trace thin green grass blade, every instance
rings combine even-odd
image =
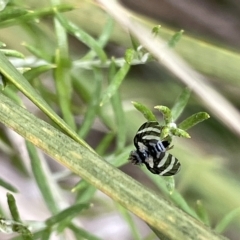
[[[100,101],[100,106],[102,106],[109,101],[112,96],[117,92],[122,82],[125,78],[130,68],[130,66],[126,61],[123,66],[117,71],[111,82],[104,93],[103,92],[101,103]]]
[[[112,32],[113,31],[114,23],[113,19],[110,16],[108,20],[107,20],[103,30],[97,42],[98,42],[99,46],[103,48],[108,42]],[[92,50],[90,50],[85,56],[81,58],[81,62],[82,61],[92,60],[96,55],[96,52]]]
[[[83,43],[91,49],[94,50],[101,61],[104,62],[107,60],[107,57],[101,46],[99,44],[94,38],[84,31],[74,24],[68,20],[63,16],[61,14],[57,13],[56,16],[59,21],[62,25],[68,32],[76,37],[79,41]]]
[[[50,181],[51,181],[46,173],[42,162],[38,155],[37,151],[34,145],[33,145],[27,141],[26,140],[26,145],[31,162],[31,166],[35,180],[40,190],[46,205],[48,206],[49,211],[53,214],[59,213],[60,207],[58,206],[58,202],[55,195],[54,191],[50,186]]]
[[[78,227],[77,227],[74,225],[70,225],[69,228],[70,229],[74,232],[77,237],[81,236],[80,240],[81,239],[94,240],[103,240],[93,235],[92,233],[88,232],[82,228]],[[77,239],[79,239],[78,237]]]
[[[30,68],[32,69],[28,71],[23,74],[26,79],[31,82],[33,79],[37,77],[43,73],[44,73],[55,68],[57,66],[53,64],[49,64],[47,65],[43,65],[38,67]]]
[[[234,219],[238,217],[239,219],[240,215],[240,208],[236,208],[238,209],[235,209],[228,213],[227,214],[216,226],[215,229],[216,232],[221,233],[225,231],[229,225]]]
[[[96,69],[93,69],[95,76],[95,88],[93,93],[91,97],[91,101],[88,106],[87,111],[85,114],[83,121],[79,130],[78,129],[78,133],[81,138],[85,138],[87,135],[94,121],[99,109],[99,105],[101,93],[103,77],[102,71],[100,69],[94,68]]]
[[[90,146],[81,139],[78,136],[57,114],[50,108],[47,104],[37,93],[29,83],[13,66],[0,51],[0,71],[3,76],[16,87],[32,101],[37,106],[65,132],[76,141],[84,146],[90,150],[93,151]]]
[[[44,59],[46,61],[50,63],[51,61],[51,56],[50,56],[43,51],[41,51],[43,50],[38,48],[40,47],[36,47],[32,45],[25,42],[21,44],[25,47],[26,47],[27,50],[35,56],[40,59]]]
[[[120,205],[116,205],[118,210],[125,220],[129,226],[130,229],[132,233],[132,239],[136,240],[140,240],[142,239],[132,217],[128,211]]]
[[[52,227],[54,225],[59,223],[63,221],[67,218],[71,220],[72,219],[78,215],[83,210],[89,207],[89,204],[84,204],[81,203],[74,205],[62,211],[54,216],[51,217],[46,220],[46,223],[48,227]]]
[[[131,211],[163,234],[174,240],[194,240],[197,235],[207,239],[215,240],[226,239],[201,224],[193,220],[189,215],[185,214],[177,208],[169,204],[159,196],[131,178],[105,161],[100,156],[80,145],[71,139],[45,122],[37,118],[0,93],[0,122],[14,130],[29,141],[33,142],[36,146],[40,148],[60,163],[68,168],[77,174],[127,209]],[[50,220],[50,225],[55,224],[66,216],[66,212],[59,217]],[[78,211],[71,209],[75,213],[69,214],[73,216]]]
[[[203,201],[198,200],[196,203],[196,212],[201,219],[203,223],[207,225],[208,226],[212,225],[210,223],[209,215],[207,211],[202,202]]]
[[[13,185],[6,181],[1,178],[0,179],[0,186],[12,192],[17,193],[18,192],[17,188],[13,186]]]
[[[37,19],[48,16],[52,16],[53,15],[57,12],[64,12],[73,10],[74,8],[72,5],[62,4],[51,7],[41,9],[34,11],[29,12],[26,14],[17,18],[10,19],[2,22],[0,22],[0,28],[3,28],[8,27],[14,25],[18,25],[19,23],[19,21],[21,21],[25,22]]]
[[[187,104],[191,93],[191,90],[189,88],[185,88],[177,99],[174,105],[171,110],[173,121],[173,122],[177,122],[176,121],[183,111]]]
[[[2,11],[0,11],[0,22],[1,22],[11,19],[19,18],[19,17],[24,15],[28,13],[29,11],[25,10],[27,9],[12,7],[7,7]]]
[[[9,49],[0,49],[0,50],[5,56],[10,57],[22,58],[22,60],[25,56],[21,53],[15,50]]]
[[[115,119],[116,123],[117,143],[116,142],[117,146],[116,152],[119,152],[124,148],[126,140],[126,127],[125,116],[121,100],[120,94],[117,90],[113,96],[112,95],[111,102]],[[114,78],[114,77],[116,74],[116,66],[113,60],[112,63],[110,66],[108,80],[109,78],[109,83],[110,85]]]
[[[57,39],[57,44],[58,46],[56,50],[55,59],[56,68],[53,71],[54,76],[55,84],[57,91],[58,102],[61,110],[64,121],[75,131],[76,131],[76,126],[73,114],[72,113],[71,108],[72,88],[70,74],[70,65],[71,65],[68,53],[68,44],[67,35],[63,26],[59,23],[57,19],[55,18],[54,20]]]

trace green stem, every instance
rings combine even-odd
[[[41,149],[51,157],[90,183],[109,196],[114,200],[141,218],[171,240],[219,240],[225,238],[217,234],[199,222],[162,199],[161,196],[154,193],[136,181],[108,163],[95,153],[77,143],[67,136],[45,122],[37,118],[25,109],[17,105],[11,100],[6,97],[0,93],[0,121],[8,127],[12,129]]]

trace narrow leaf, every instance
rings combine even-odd
[[[179,240],[193,239],[197,236],[201,236],[204,239],[218,240],[226,238],[219,235],[195,221],[190,217],[171,204],[166,201],[159,195],[150,190],[118,169],[114,167],[92,151],[84,147],[62,133],[50,125],[31,114],[25,109],[17,105],[11,100],[0,93],[0,122],[11,128],[29,141],[33,142],[48,155],[78,175],[109,196],[124,207],[132,212],[151,225],[163,234],[173,238],[177,236]],[[58,221],[50,221],[51,225]],[[72,212],[78,212],[76,208]],[[59,220],[67,216],[65,214]]]
[[[159,110],[163,115],[164,120],[165,124],[165,125],[170,124],[174,121],[173,120],[172,116],[171,111],[168,107],[159,105],[160,106],[155,106],[154,108]]]
[[[62,15],[58,13],[56,15],[58,20],[67,31],[73,35],[80,41],[89,47],[89,48],[93,49],[101,60],[103,62],[107,61],[107,57],[105,53],[99,44],[94,38],[84,31],[74,24],[68,20]]]
[[[131,230],[132,234],[134,240],[140,240],[141,238],[140,234],[137,228],[135,223],[134,222],[133,218],[127,210],[120,205],[118,205],[120,204],[116,205],[118,210],[121,214],[129,226]]]
[[[49,228],[55,224],[59,223],[67,218],[72,219],[79,214],[82,210],[87,208],[88,206],[89,208],[89,204],[85,204],[79,203],[81,204],[77,204],[66,209],[52,217],[51,217],[45,221]]]
[[[176,45],[180,40],[184,32],[184,30],[180,30],[179,32],[175,33],[169,41],[168,44],[168,46],[172,48],[176,46]]]
[[[133,106],[144,115],[145,118],[149,121],[157,121],[156,117],[155,116],[151,110],[149,108],[142,104],[138,102],[132,102]]]
[[[215,228],[215,231],[219,233],[222,233],[234,219],[238,217],[239,219],[240,215],[240,208],[236,208],[238,209],[235,209],[231,211],[219,222]]]
[[[7,198],[9,209],[11,213],[12,217],[14,220],[14,221],[18,222],[22,222],[21,221],[18,209],[16,203],[15,199],[13,195],[9,193],[7,193]]]
[[[37,77],[43,73],[53,69],[54,68],[56,68],[56,65],[52,64],[46,64],[48,65],[43,65],[38,67],[30,68],[32,69],[27,71],[23,74],[24,76],[28,81],[32,81],[33,79]]]
[[[22,58],[23,60],[24,57],[25,56],[21,53],[15,50],[7,49],[0,49],[1,52],[6,56],[11,57]]]
[[[127,63],[130,64],[131,64],[133,60],[135,57],[135,50],[133,49],[127,49],[125,53],[125,54],[124,58]]]
[[[29,12],[25,9],[12,7],[8,7],[3,10],[5,11],[1,11],[0,14],[0,22],[11,19],[17,18],[24,15],[28,13]],[[3,0],[0,1],[3,2]]]
[[[81,239],[92,240],[103,240],[93,235],[92,233],[88,232],[82,228],[74,226],[75,225],[70,225],[69,227],[76,235],[77,236],[81,236],[80,240]],[[78,237],[77,239],[79,239]]]
[[[201,219],[203,223],[204,223],[208,226],[210,226],[210,222],[209,217],[207,211],[202,202],[203,201],[198,200],[196,203],[196,212]]]
[[[117,90],[116,93],[112,96],[111,101],[112,106],[114,115],[116,122],[116,127],[115,127],[117,134],[117,150],[115,151],[119,152],[124,148],[126,140],[126,127],[125,116],[123,108],[121,99],[120,94]],[[110,66],[108,77],[109,81],[109,85],[112,82],[116,73],[116,66],[114,61],[113,60]]]
[[[176,121],[183,111],[188,102],[191,92],[192,91],[188,88],[185,88],[177,99],[174,105],[171,110],[173,121],[174,122]]]
[[[194,114],[186,119],[178,125],[179,128],[183,130],[187,130],[191,128],[197,124],[209,118],[210,118],[209,114],[208,114],[205,112],[201,112]]]
[[[8,182],[7,182],[1,178],[0,179],[0,186],[1,186],[10,191],[16,193],[18,192],[17,188],[16,188],[11,184]]]
[[[103,94],[102,99],[100,105],[101,106],[103,106],[106,102],[110,101],[109,100],[118,90],[122,82],[126,76],[130,68],[130,66],[126,61],[124,64],[118,71],[114,77],[110,84],[106,90]]]

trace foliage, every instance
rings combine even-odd
[[[2,90],[0,94],[0,121],[7,127],[1,133],[0,148],[13,162],[13,168],[32,178],[39,190],[51,216],[43,222],[29,222],[22,215],[20,216],[14,195],[7,193],[8,206],[11,214],[9,218],[5,209],[1,209],[0,231],[19,234],[13,239],[50,239],[55,232],[61,237],[67,236],[65,230],[70,229],[76,239],[101,239],[94,234],[75,223],[82,217],[91,212],[92,202],[96,201],[97,188],[112,198],[116,203],[114,210],[121,214],[130,228],[134,239],[143,239],[130,211],[146,222],[153,231],[149,232],[146,239],[153,239],[157,236],[162,239],[196,239],[200,236],[204,239],[225,239],[212,231],[214,215],[201,201],[192,200],[198,204],[195,210],[192,206],[191,198],[181,192],[181,183],[184,190],[184,176],[188,177],[185,170],[179,187],[175,188],[175,181],[172,177],[166,178],[155,176],[144,170],[144,180],[146,175],[161,192],[153,192],[116,168],[127,164],[133,136],[141,122],[138,112],[133,110],[129,102],[150,122],[158,119],[158,113],[153,113],[147,105],[153,106],[159,103],[160,99],[145,105],[146,99],[139,101],[137,97],[130,97],[127,105],[122,89],[131,89],[129,80],[132,68],[137,65],[152,64],[155,60],[151,53],[145,48],[130,34],[132,47],[127,49],[124,56],[119,58],[108,56],[105,49],[113,33],[114,21],[108,18],[98,40],[69,18],[74,6],[60,4],[56,1],[52,0],[51,7],[33,9],[33,12],[11,0],[0,13],[0,27],[5,28],[18,25],[25,32],[24,46],[30,56],[15,49],[5,49],[9,42],[0,43],[0,71]],[[189,117],[177,124],[175,123],[187,109],[190,96],[190,88],[184,88],[171,109],[160,104],[154,107],[162,113],[163,121],[159,121],[163,124],[162,138],[184,137],[191,138],[187,130],[210,117],[206,112],[191,113]],[[55,160],[82,178],[75,186],[71,184],[67,186],[67,193],[71,200],[71,204],[62,193],[64,186],[59,182],[73,178],[69,172],[52,173],[47,164],[47,158],[37,148],[41,149]],[[24,155],[15,153],[16,145],[8,133],[9,128],[23,136],[30,164],[26,164]],[[221,234],[239,215],[239,207],[230,212],[216,224],[216,231]],[[45,114],[44,121],[29,113],[32,109],[26,110],[25,99],[19,96],[20,91]],[[91,142],[94,148],[87,144],[98,120],[104,127],[104,134],[100,141]],[[17,184],[0,175],[0,186],[14,193],[21,192]],[[166,47],[172,48],[178,45],[183,33],[182,29],[170,37]],[[80,51],[75,52],[70,36],[87,47],[88,52],[84,54]],[[155,26],[152,32],[154,36],[161,35],[161,27]],[[53,19],[53,31],[45,21],[47,16]],[[182,160],[189,154],[183,145]],[[135,90],[142,85],[140,81],[134,84]],[[212,183],[218,182],[213,174]],[[176,205],[163,200],[163,196]],[[202,171],[212,171],[203,166]],[[145,84],[144,90],[151,88]],[[210,227],[203,227],[201,222]],[[174,149],[181,151],[177,145]],[[175,98],[171,97],[170,105]],[[47,81],[42,77],[47,75]],[[45,116],[49,117],[47,124]],[[66,11],[70,15],[63,15]],[[83,116],[80,121],[78,115]],[[132,120],[128,117],[133,115]],[[194,155],[197,153],[189,151]]]

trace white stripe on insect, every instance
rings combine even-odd
[[[155,167],[154,166],[153,157],[151,156],[149,156],[145,161],[148,163],[151,168]]]
[[[158,175],[163,175],[168,172],[171,171],[175,163],[175,157],[171,156],[171,162],[167,168]]]
[[[146,128],[145,128],[137,132],[137,134],[142,134],[140,133],[149,132],[147,131],[151,132],[152,131],[160,134],[161,130],[160,132],[160,129],[152,127],[148,127]]]
[[[143,142],[139,142],[137,143],[139,147],[139,151],[142,152],[148,150],[147,146],[142,143]]]
[[[146,135],[142,137],[142,139],[151,140],[158,140],[161,138],[159,136],[151,135]]]
[[[168,159],[169,155],[167,152],[161,161],[160,159],[160,163],[156,166],[159,168],[160,168],[165,164]]]

